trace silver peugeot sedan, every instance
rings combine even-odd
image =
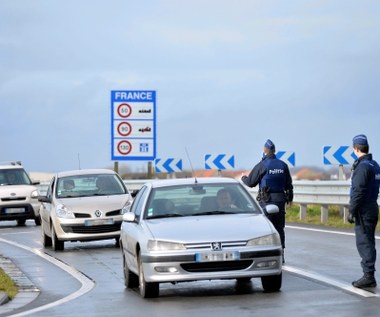
[[[198,178],[158,180],[145,183],[137,194],[131,206],[123,216],[120,240],[123,262],[125,288],[139,288],[140,294],[143,298],[159,297],[159,283],[173,283],[189,281],[225,279],[235,279],[239,282],[247,282],[252,278],[260,277],[264,291],[278,291],[282,284],[282,249],[279,235],[264,213],[278,213],[278,207],[270,204],[265,211],[261,209],[251,195],[241,183],[231,178],[216,177],[218,178]]]
[[[67,171],[58,173],[52,178],[47,190],[46,196],[39,196],[38,199],[41,203],[40,211],[41,223],[42,241],[44,247],[51,247],[56,251],[63,251],[65,241],[84,241],[108,239],[115,239],[117,247],[119,245],[120,231],[122,220],[122,215],[131,202],[131,197],[125,185],[117,173],[111,170],[105,169],[84,169],[82,170]]]

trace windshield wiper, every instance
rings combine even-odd
[[[160,214],[147,217],[147,219],[156,219],[161,218],[178,217],[183,217],[184,215],[176,213],[169,213],[165,214]]]
[[[211,211],[199,212],[192,215],[193,216],[212,215],[225,214],[234,214],[237,212],[233,211],[228,211],[214,210],[216,211]]]

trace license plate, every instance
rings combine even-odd
[[[195,256],[195,261],[198,262],[202,262],[223,261],[232,261],[239,260],[240,258],[240,253],[237,251],[233,251],[229,252],[216,252],[200,253],[196,253]]]
[[[85,226],[89,226],[106,225],[110,225],[114,224],[114,220],[111,218],[109,219],[97,219],[85,220]]]
[[[25,208],[5,208],[5,213],[8,214],[23,213],[27,212],[26,211]]]

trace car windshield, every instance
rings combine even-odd
[[[148,219],[170,217],[195,216],[226,214],[249,213],[261,213],[260,209],[249,193],[239,184],[233,184],[227,183],[225,184],[201,184],[185,185],[157,188],[153,190],[145,211],[145,218]]]
[[[125,187],[120,179],[116,175],[112,174],[92,174],[90,175],[80,175],[70,176],[58,178],[56,189],[56,197],[59,198],[84,197],[88,196],[121,195],[127,193]]]
[[[24,169],[1,169],[0,172],[0,185],[31,185],[32,183],[28,175],[25,171]]]

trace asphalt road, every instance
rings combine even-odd
[[[262,288],[260,279],[254,279],[245,285],[237,284],[234,280],[226,281],[207,281],[176,284],[160,284],[160,298],[145,300],[140,297],[137,290],[126,290],[123,283],[122,262],[121,253],[112,240],[84,243],[65,243],[65,252],[55,252],[43,249],[40,240],[40,228],[28,221],[26,227],[18,227],[12,222],[0,222],[0,253],[10,258],[40,290],[39,296],[30,303],[11,312],[2,313],[0,308],[0,316],[149,316],[153,317],[188,316],[270,316],[352,316],[380,316],[380,288],[373,289],[369,292],[355,289],[351,285],[351,281],[361,276],[360,260],[356,252],[353,232],[345,231],[330,231],[319,228],[292,226],[288,225],[286,229],[287,238],[286,259],[283,276],[283,285],[281,291],[276,293],[265,293]],[[376,277],[380,285],[380,274]]]

